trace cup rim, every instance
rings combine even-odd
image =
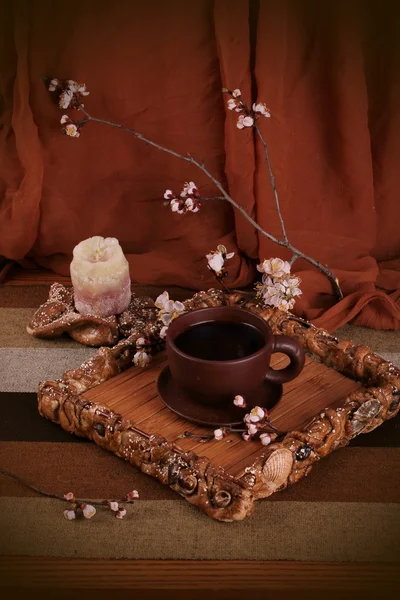
[[[174,340],[176,336],[172,339],[170,329],[173,324],[188,315],[194,313],[210,312],[214,310],[228,308],[238,313],[248,312],[248,313],[265,328],[265,332],[260,333],[268,333],[272,340],[273,333],[269,324],[256,314],[239,307],[220,306],[218,307],[207,307],[184,313],[175,319],[168,328],[166,334],[166,342],[173,350],[177,354],[185,359],[198,363],[205,364],[227,365],[242,364],[246,362],[262,355],[268,350],[268,340],[264,338],[265,342],[260,350],[254,353],[244,357],[230,360],[223,360],[219,361],[199,358],[190,355],[182,351],[175,345]],[[194,323],[197,325],[210,321],[205,320]]]

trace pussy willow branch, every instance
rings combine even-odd
[[[189,154],[185,156],[175,151],[165,147],[147,138],[138,132],[123,125],[112,121],[93,117],[88,113],[84,107],[80,106],[80,109],[86,117],[85,122],[96,122],[120,129],[134,136],[145,143],[163,152],[165,152],[195,166],[205,174],[214,184],[221,193],[221,198],[224,199],[240,212],[263,236],[280,246],[287,248],[298,258],[302,258],[320,270],[331,282],[336,297],[340,300],[343,296],[338,280],[330,269],[321,263],[305,254],[296,248],[289,242],[283,225],[284,240],[279,239],[264,230],[228,193],[221,184],[210,172],[205,166],[204,161],[200,162],[195,159]],[[282,216],[280,211],[279,200],[275,193],[275,200],[281,224],[283,224]],[[265,149],[267,149],[265,141],[261,138]],[[270,174],[273,172],[271,168]],[[268,159],[269,169],[270,164]]]
[[[64,502],[72,503],[67,501],[64,497],[56,494],[50,493],[32,484],[19,476],[8,471],[0,467],[0,474],[4,475],[8,477],[46,497],[60,500]],[[108,506],[109,500],[97,500],[75,498],[72,504],[88,504],[102,506]],[[133,504],[134,500],[121,499],[119,500],[111,500],[120,504]]]

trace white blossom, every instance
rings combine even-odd
[[[290,263],[279,258],[265,260],[257,266],[258,271],[263,272],[262,284],[258,283],[256,286],[258,296],[263,298],[265,305],[272,306],[284,311],[292,309],[295,303],[295,297],[302,294],[299,285],[301,281],[299,277],[290,277]]]
[[[252,423],[256,423],[263,419],[265,415],[265,411],[260,407],[256,406],[250,411],[249,416],[249,421]]]
[[[172,320],[176,318],[186,310],[184,304],[179,301],[174,301],[170,299],[167,291],[165,291],[160,295],[159,295],[155,301],[155,305],[159,310],[158,318],[163,324],[159,336],[165,338],[168,327]]]
[[[250,435],[254,435],[256,434],[258,430],[257,426],[253,423],[249,423],[247,428],[248,430],[248,434]]]
[[[143,350],[138,350],[135,354],[133,358],[133,362],[136,366],[144,368],[145,367],[151,362],[151,355],[147,353]]]
[[[236,98],[241,96],[241,90],[237,88],[233,90],[232,95],[235,99]]]
[[[287,299],[282,299],[280,303],[277,306],[278,309],[283,311],[287,311],[294,307],[295,301],[294,299],[286,300]]]
[[[110,506],[111,511],[116,512],[119,510],[119,506],[118,502],[114,501],[110,501],[109,504],[109,508]]]
[[[225,434],[224,435],[224,431],[220,428],[219,428],[215,430],[214,431],[214,438],[219,441],[223,439]]]
[[[75,500],[74,493],[72,492],[70,492],[64,495],[64,499],[70,502],[73,502]]]
[[[62,109],[66,109],[69,107],[73,97],[73,92],[68,89],[63,91],[60,95],[59,102],[59,107]]]
[[[271,439],[270,435],[268,433],[264,433],[260,435],[260,440],[262,444],[266,446],[270,444],[272,440]]]
[[[133,490],[127,494],[126,498],[130,501],[139,498],[139,492],[135,489]]]
[[[213,254],[207,254],[206,256],[208,263],[209,268],[213,271],[218,275],[220,275],[224,266],[225,261],[222,254],[223,253],[217,252]]]
[[[258,271],[275,278],[279,278],[284,277],[290,273],[290,263],[279,258],[274,258],[265,260],[260,264],[256,266]]]
[[[286,291],[285,290],[286,296],[288,296],[293,297],[301,295],[302,293],[299,287],[298,287],[301,281],[299,277],[292,277],[282,281],[282,285],[284,286]]]
[[[271,115],[269,110],[266,106],[265,103],[261,103],[259,102],[257,103],[253,103],[252,107],[254,112],[257,113],[258,113],[266,117],[270,117]]]
[[[68,85],[68,89],[73,93],[76,93],[85,96],[89,95],[89,92],[86,91],[86,84],[75,82],[77,81],[71,80],[66,80],[66,84]]]
[[[221,277],[223,273],[223,268],[226,260],[230,259],[234,256],[234,252],[228,253],[227,254],[225,246],[219,245],[216,251],[212,251],[212,252],[206,255],[208,266],[217,276]]]
[[[139,337],[136,341],[136,347],[140,346],[144,346],[146,343],[146,341],[144,337]]]
[[[271,285],[264,285],[262,294],[265,304],[276,307],[278,308],[282,303],[284,299],[285,289],[283,285],[279,281]]]
[[[59,79],[53,78],[50,82],[48,89],[50,91],[55,91],[60,83]]]
[[[230,98],[227,103],[228,108],[229,110],[233,110],[237,108],[237,102],[234,98]]]
[[[192,181],[185,183],[183,189],[181,193],[181,197],[184,198],[189,195],[196,195],[198,194],[198,190],[196,184]]]
[[[173,199],[170,203],[170,205],[172,212],[181,212],[180,208],[181,204],[178,199]]]
[[[64,517],[68,520],[72,520],[76,518],[76,515],[75,510],[65,510],[63,511]]]
[[[71,137],[79,137],[80,135],[80,133],[78,127],[73,123],[68,123],[65,127],[64,129],[66,134]]]
[[[189,198],[186,199],[185,203],[185,207],[188,211],[192,211],[196,208],[193,199],[189,197]]]
[[[254,119],[250,116],[246,116],[242,114],[242,115],[239,116],[237,123],[237,128],[242,129],[245,127],[250,127],[253,125],[254,121]]]
[[[95,507],[89,504],[82,504],[81,506],[82,512],[85,518],[89,519],[93,517],[96,513],[96,511]]]
[[[172,200],[170,199],[174,198],[174,194],[171,189],[167,189],[164,193],[164,199],[168,200]]]
[[[166,337],[167,329],[168,331],[168,326],[163,326],[160,331],[159,335],[162,339]]]
[[[242,439],[245,441],[250,441],[251,439],[251,435],[248,433],[244,433],[246,432],[242,433]]]
[[[242,407],[242,408],[246,407],[246,403],[244,399],[241,395],[236,395],[233,402],[235,406]]]
[[[123,519],[127,513],[126,509],[121,509],[116,512],[116,518],[121,519]]]
[[[169,293],[166,291],[165,291],[157,297],[154,303],[155,306],[160,309],[164,309],[164,307],[169,300]]]

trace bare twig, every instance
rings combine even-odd
[[[297,249],[288,240],[284,226],[274,180],[273,175],[271,181],[274,191],[276,205],[281,222],[284,239],[280,240],[263,229],[246,211],[246,210],[233,199],[224,188],[220,182],[215,178],[205,166],[203,161],[199,162],[189,154],[186,156],[163,146],[147,138],[138,132],[121,124],[107,120],[93,117],[80,105],[80,109],[86,117],[86,122],[90,121],[111,126],[122,130],[134,136],[145,143],[163,152],[167,153],[195,166],[205,174],[214,184],[221,193],[218,199],[224,199],[240,212],[255,228],[262,235],[279,246],[289,249],[297,258],[302,258],[320,270],[331,282],[335,294],[338,299],[342,299],[343,295],[338,280],[330,269],[326,266]],[[270,165],[267,148],[265,142],[261,135],[261,139],[268,158],[267,161],[270,169]],[[255,131],[259,131],[257,126]]]
[[[289,242],[287,235],[283,218],[281,212],[280,203],[276,186],[275,182],[275,178],[272,170],[272,166],[270,161],[268,148],[266,143],[262,135],[256,120],[255,120],[253,126],[264,148],[265,156],[268,167],[271,185],[274,194],[275,204],[278,216],[280,221],[282,233],[285,241],[288,246]]]

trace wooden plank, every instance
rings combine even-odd
[[[221,441],[211,440],[204,443],[198,438],[180,438],[186,430],[194,434],[212,434],[212,429],[198,426],[179,417],[167,408],[158,396],[156,382],[159,374],[166,364],[166,354],[165,350],[154,357],[153,363],[146,369],[131,368],[85,394],[90,400],[105,404],[147,433],[163,435],[168,441],[175,441],[183,451],[193,451],[209,458],[213,463],[223,467],[235,476],[266,450],[258,442],[244,442],[239,433],[231,433]],[[325,408],[342,404],[345,397],[360,386],[355,382],[307,357],[305,368],[299,377],[285,385],[282,399],[271,412],[271,422],[282,431],[289,431],[303,427],[317,414]],[[274,355],[272,363],[273,368],[282,368],[288,360],[285,355]]]
[[[283,561],[225,561],[117,560],[32,557],[14,557],[2,556],[0,560],[0,588],[10,587],[50,590],[107,590],[112,593],[116,590],[138,589],[177,590],[242,590],[242,594],[249,590],[290,590],[292,594],[299,591],[332,590],[347,592],[361,590],[366,591],[375,590],[381,593],[394,590],[400,583],[400,574],[399,563],[326,563]]]

